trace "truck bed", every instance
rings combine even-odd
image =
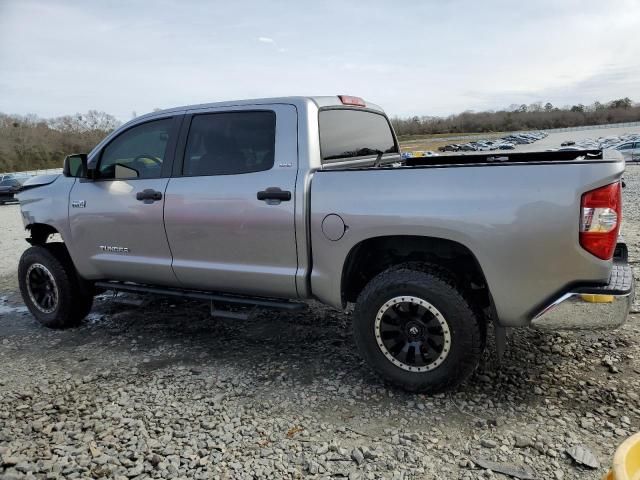
[[[341,278],[343,264],[349,253],[364,238],[392,236],[415,236],[449,240],[458,243],[473,253],[485,276],[501,322],[505,326],[527,326],[534,313],[547,301],[578,282],[607,283],[612,263],[601,260],[584,250],[579,243],[580,199],[585,192],[620,180],[625,163],[618,151],[577,151],[462,155],[407,159],[402,165],[319,171],[314,174],[311,186],[311,216],[310,229],[314,264],[311,277],[311,288],[315,296],[337,307],[340,303],[340,284],[333,279]],[[321,229],[324,219],[330,214],[338,215],[346,226],[346,234],[338,241],[328,240]]]

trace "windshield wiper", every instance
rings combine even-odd
[[[376,160],[374,162],[373,167],[376,168],[380,165],[384,152],[378,149],[372,151],[377,154]]]

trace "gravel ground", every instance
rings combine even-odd
[[[385,387],[355,354],[350,336],[350,316],[313,303],[307,313],[256,313],[246,321],[211,319],[206,304],[151,299],[139,306],[118,302],[106,294],[98,298],[88,320],[80,328],[55,332],[39,326],[21,304],[17,290],[15,267],[24,243],[17,206],[0,207],[2,253],[0,270],[0,478],[320,478],[469,479],[509,477],[484,469],[494,462],[520,469],[520,478],[555,479],[600,479],[609,465],[613,451],[622,440],[640,428],[640,325],[636,314],[619,330],[602,333],[544,333],[522,329],[512,333],[505,358],[498,363],[492,344],[478,372],[456,392],[429,397]],[[629,166],[627,176],[625,233],[634,263],[640,256],[640,166]],[[566,452],[585,448],[601,463],[594,469],[575,463]],[[137,297],[123,297],[131,304]]]

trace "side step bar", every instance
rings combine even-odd
[[[153,287],[144,285],[120,282],[102,281],[97,281],[94,286],[108,290],[119,291],[133,293],[149,294],[172,297],[189,298],[236,305],[249,306],[255,306],[263,308],[293,311],[299,311],[308,308],[306,303],[259,297],[247,297],[201,291],[189,290],[184,290],[162,287]]]

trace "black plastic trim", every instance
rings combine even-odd
[[[229,294],[217,293],[203,291],[182,289],[127,283],[112,281],[97,281],[94,286],[109,290],[150,294],[164,296],[188,298],[215,301],[227,304],[233,304],[283,310],[297,311],[307,309],[307,304],[305,303],[261,297],[238,296]]]
[[[579,287],[572,290],[573,292],[583,294],[626,295],[632,292],[634,279],[632,268],[626,263],[614,263],[610,276],[609,281],[606,285],[591,285]]]

